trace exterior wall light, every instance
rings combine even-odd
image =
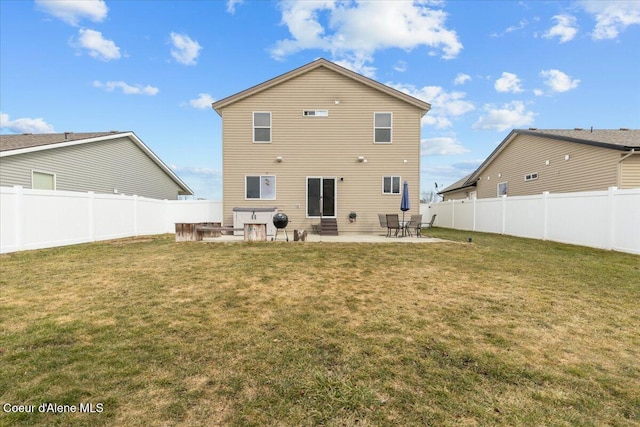
[[[283,157],[281,156],[277,156],[276,159],[276,161],[280,163],[281,162],[283,161]]]

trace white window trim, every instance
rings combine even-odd
[[[277,179],[276,175],[269,175],[251,174],[247,174],[244,178],[244,196],[245,200],[249,201],[268,200],[276,200],[277,196],[276,192],[277,190]],[[260,183],[261,185],[263,178],[273,177],[274,181],[273,186],[274,184],[274,194],[273,198],[266,198],[262,197],[262,192],[260,191],[260,198],[247,198],[247,177],[259,177]]]
[[[44,174],[53,176],[53,190],[57,190],[57,178],[56,174],[48,171],[38,170],[31,170],[31,189],[34,189],[34,179],[33,174],[36,173]]]
[[[508,181],[497,183],[496,190],[497,197],[506,197],[508,194]],[[502,184],[506,185],[506,194],[502,195],[500,193],[500,185],[504,185]]]
[[[311,109],[307,110],[303,110],[303,116],[306,117],[328,117],[329,115],[329,110],[314,110]],[[315,113],[313,114],[306,114],[308,113]]]
[[[393,140],[393,113],[391,112],[378,111],[373,113],[373,143],[376,144],[392,144]],[[391,118],[391,126],[389,127],[376,127],[375,120],[376,114],[390,114]],[[377,142],[375,138],[375,130],[377,129],[389,129],[390,131],[390,141],[388,142]]]
[[[252,111],[252,142],[260,144],[268,144],[272,142],[273,136],[272,131],[273,133],[272,126],[272,111]],[[269,126],[255,126],[255,113],[269,113]],[[269,141],[255,141],[255,130],[258,129],[270,129],[269,137],[270,135]]]
[[[383,176],[381,181],[382,185],[381,189],[383,195],[390,195],[388,196],[400,195],[402,192],[402,181],[401,176],[391,175],[386,175],[384,176]],[[385,178],[391,178],[391,192],[388,192],[388,193],[384,191],[384,182]],[[399,191],[395,194],[393,191],[393,178],[398,178],[399,186],[398,185]]]
[[[537,172],[532,172],[534,173],[526,174],[524,177],[524,181],[527,182],[537,180],[539,177],[539,173]]]

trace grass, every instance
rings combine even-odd
[[[640,426],[640,257],[574,246],[487,234],[434,229],[428,235],[450,239],[452,243],[416,245],[392,244],[267,243],[243,244],[174,243],[169,235],[0,255],[0,404],[36,405],[36,413],[6,413],[0,407],[0,425],[175,426],[387,426],[391,425],[496,426]],[[37,405],[47,402],[77,407],[81,403],[103,404],[102,413],[37,413]]]

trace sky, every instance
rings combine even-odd
[[[0,0],[0,130],[1,134],[66,132],[133,131],[195,192],[195,198],[222,199],[222,122],[211,103],[322,57],[430,103],[432,108],[421,121],[421,194],[446,187],[475,170],[512,129],[640,128],[640,1],[360,1],[352,0],[260,1],[238,0],[216,1]]]

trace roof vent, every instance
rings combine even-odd
[[[119,133],[119,131],[117,130],[110,130],[110,133],[113,134]]]
[[[73,132],[64,132],[64,139],[66,140],[68,139],[70,134],[73,134]]]
[[[582,128],[576,128],[578,127],[574,128],[574,130],[578,131],[582,131],[584,129]]]
[[[627,128],[621,128],[619,130],[624,131],[628,131],[631,129]]]
[[[531,127],[528,129],[533,131],[537,130],[537,128],[533,127]]]

